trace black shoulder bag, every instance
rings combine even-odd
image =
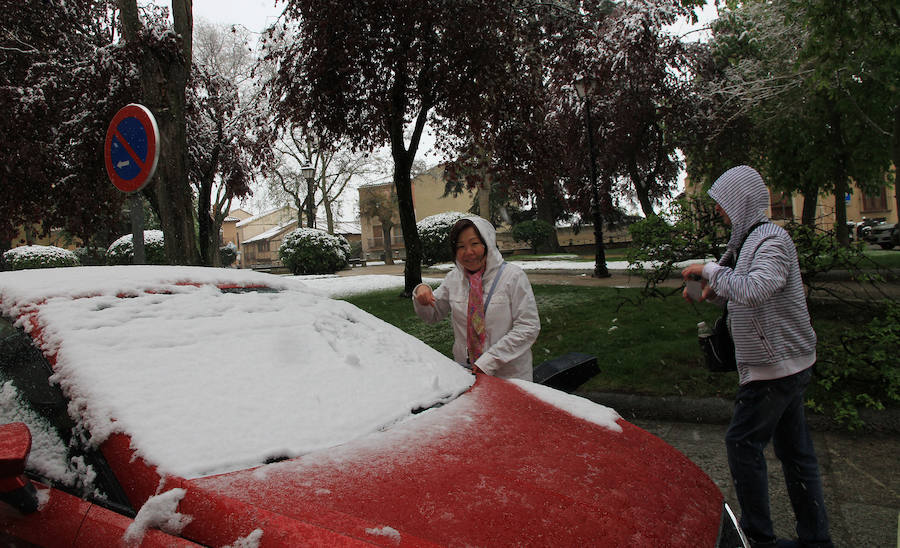
[[[736,371],[737,366],[734,343],[729,330],[727,321],[728,309],[726,305],[722,315],[715,322],[711,332],[704,334],[699,334],[698,338],[700,346],[705,356],[708,370],[712,372],[725,372]],[[761,221],[751,226],[741,242],[732,264],[727,266],[735,266],[744,243],[751,233],[766,221]]]

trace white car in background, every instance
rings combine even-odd
[[[866,241],[872,244],[878,245],[883,249],[891,249],[896,246],[900,245],[900,223],[887,223],[885,222],[871,227],[866,237]]]

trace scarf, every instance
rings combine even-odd
[[[482,355],[486,338],[485,330],[484,311],[484,307],[483,303],[484,295],[482,281],[482,276],[485,270],[483,270],[473,273],[466,272],[466,277],[469,282],[469,292],[467,310],[467,346],[469,359],[469,363],[474,365],[476,360]]]

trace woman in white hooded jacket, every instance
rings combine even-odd
[[[531,347],[540,332],[539,315],[531,286],[523,270],[514,265],[504,262],[496,243],[495,229],[487,220],[476,216],[469,216],[458,221],[451,231],[451,244],[455,254],[456,267],[448,273],[439,287],[434,291],[426,284],[421,284],[413,290],[413,302],[416,313],[426,323],[437,323],[450,314],[454,333],[453,356],[458,363],[497,377],[533,380]]]

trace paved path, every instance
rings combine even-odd
[[[837,547],[889,547],[900,546],[898,523],[900,519],[900,435],[862,435],[814,430],[813,436],[822,474],[826,506],[829,513],[832,537]],[[705,471],[721,490],[729,504],[739,515],[739,509],[730,477],[724,444],[726,425],[631,419],[634,424],[658,436],[681,451]],[[776,533],[779,537],[794,538],[794,519],[785,488],[780,463],[769,446],[766,453],[769,473],[770,498]]]

